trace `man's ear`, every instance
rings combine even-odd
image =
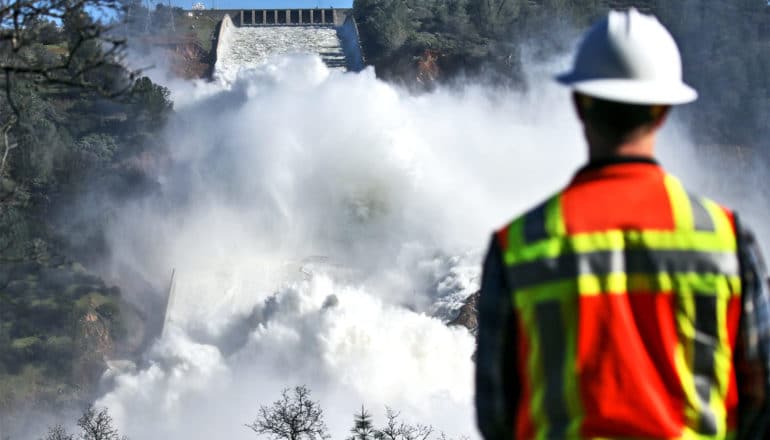
[[[666,120],[671,108],[670,106],[658,105],[652,108],[653,116],[654,118],[653,125],[656,129],[661,127]]]

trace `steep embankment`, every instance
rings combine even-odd
[[[42,255],[31,261],[0,261],[0,424],[25,419],[22,415],[29,411],[60,408],[70,404],[79,405],[93,397],[99,380],[106,367],[106,359],[116,356],[130,357],[144,339],[143,318],[136,308],[123,301],[117,288],[105,285],[104,281],[86,271],[80,264],[69,262],[61,256]]]

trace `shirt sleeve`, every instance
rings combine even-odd
[[[513,417],[518,387],[516,383],[515,354],[516,328],[514,311],[511,302],[511,291],[506,280],[500,249],[493,235],[484,263],[478,309],[479,316],[478,329],[478,347],[476,357],[476,407],[478,424],[484,440],[513,439]]]
[[[754,234],[744,225],[740,224],[736,215],[736,229],[738,233],[738,240],[742,287],[742,312],[739,333],[734,358],[739,396],[739,439],[770,439],[768,428],[770,421],[770,287],[766,268]]]

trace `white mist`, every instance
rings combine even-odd
[[[171,164],[158,177],[163,190],[149,198],[122,208],[111,234],[115,273],[133,272],[161,287],[174,267],[178,275],[169,326],[136,371],[110,371],[111,389],[96,403],[108,406],[123,432],[136,439],[239,439],[256,438],[244,425],[253,421],[259,407],[275,401],[283,388],[307,384],[323,408],[334,439],[347,437],[354,413],[363,403],[381,424],[386,404],[401,411],[405,421],[430,424],[450,435],[477,437],[472,403],[473,337],[465,330],[444,325],[466,297],[478,288],[481,258],[492,230],[567,183],[585,156],[580,128],[573,114],[568,92],[549,80],[564,65],[530,65],[528,92],[513,92],[476,85],[415,96],[376,79],[371,68],[356,75],[329,70],[317,56],[286,55],[245,70],[233,59],[220,60],[227,79],[216,85],[177,88],[173,94],[184,101],[167,130]],[[680,133],[667,128],[660,145],[664,159],[695,189],[704,181],[694,150]],[[711,168],[710,173],[730,173]]]

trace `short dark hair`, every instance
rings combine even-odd
[[[616,102],[589,96],[576,92],[574,96],[581,118],[585,124],[589,124],[603,136],[613,141],[617,141],[625,139],[638,130],[655,123],[669,107],[664,105],[641,105]]]

